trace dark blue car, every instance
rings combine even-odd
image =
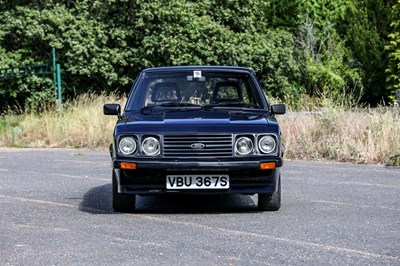
[[[104,104],[104,114],[118,116],[114,134],[114,140],[110,148],[113,167],[112,185],[113,197],[113,209],[118,212],[130,212],[135,210],[135,194],[143,195],[165,193],[220,194],[232,193],[247,194],[258,194],[258,208],[263,211],[277,211],[281,204],[281,194],[280,169],[283,163],[283,146],[281,142],[281,133],[275,115],[285,113],[285,104],[269,105],[261,86],[253,73],[249,69],[240,67],[192,66],[184,67],[166,67],[145,69],[139,74],[134,83],[122,114],[119,104]]]

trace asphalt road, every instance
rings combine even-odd
[[[109,157],[106,152],[80,150],[0,149],[0,265],[211,265],[400,265],[400,169],[375,166],[317,162],[285,161],[282,179],[283,205],[279,212],[258,212],[256,208],[257,197],[239,195],[219,197],[197,196],[168,196],[138,197],[138,214],[118,214],[113,212],[111,206],[111,170]]]

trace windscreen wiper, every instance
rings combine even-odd
[[[223,102],[207,105],[203,106],[203,109],[211,109],[215,107],[236,107],[251,108],[262,109],[262,107],[258,105],[250,103],[246,103],[234,101],[225,101],[227,102]]]
[[[195,104],[184,102],[164,102],[159,105],[159,106],[166,107],[198,107],[200,106]]]
[[[162,102],[164,103],[154,105],[150,105],[146,106],[139,110],[142,112],[142,113],[147,110],[157,109],[168,110],[164,108],[173,107],[200,107],[200,106],[195,104],[182,102]],[[179,109],[177,110],[181,110],[183,109]]]

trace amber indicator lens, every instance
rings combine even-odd
[[[266,162],[264,163],[260,163],[260,170],[271,170],[276,169],[276,163],[274,162]]]
[[[136,168],[136,163],[125,162],[121,162],[120,164],[120,168],[122,169],[129,170],[135,170]]]

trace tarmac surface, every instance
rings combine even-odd
[[[111,169],[109,153],[100,151],[57,149],[16,149],[0,148],[0,265],[262,265],[400,265],[400,168],[387,168],[383,166],[359,165],[340,163],[299,161],[286,160],[282,169],[282,208],[277,212],[257,212],[257,196],[238,195],[222,196],[183,196],[177,195],[137,197],[137,212],[133,214],[121,214],[113,212],[111,205]]]

